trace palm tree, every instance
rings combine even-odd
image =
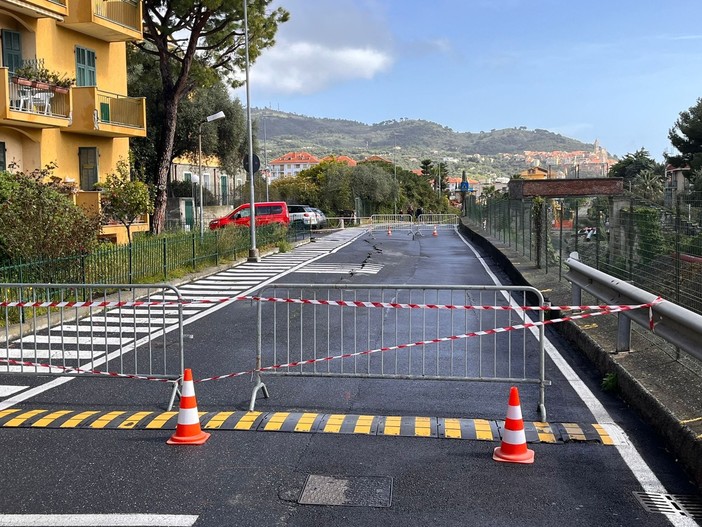
[[[644,169],[634,178],[633,185],[633,190],[635,194],[649,201],[660,201],[663,195],[663,181],[660,175],[656,174],[653,169]]]

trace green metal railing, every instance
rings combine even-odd
[[[512,248],[545,272],[555,274],[560,281],[568,268],[564,263],[571,252],[577,252],[581,262],[698,313],[702,313],[702,203],[682,196],[675,208],[667,208],[660,204],[641,201],[629,196],[610,198],[586,198],[515,200],[503,196],[490,199],[470,200],[465,209],[468,223],[472,229]]]
[[[170,279],[176,276],[209,266],[215,266],[227,261],[245,257],[250,247],[248,227],[229,227],[224,229],[207,232],[201,237],[199,232],[184,232],[152,238],[137,238],[131,245],[117,246],[105,244],[90,254],[78,254],[56,259],[27,262],[11,262],[0,267],[0,283],[99,283],[104,284],[131,283],[152,283]],[[293,242],[309,238],[309,229],[294,227],[286,228],[275,225],[257,227],[256,237],[259,248],[279,246],[282,242]]]

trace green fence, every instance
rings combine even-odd
[[[92,253],[75,255],[53,260],[26,262],[14,262],[0,267],[0,283],[51,283],[126,284],[164,281],[181,274],[208,266],[212,266],[247,256],[250,246],[249,228],[245,227],[229,227],[221,230],[208,231],[201,237],[199,232],[184,232],[156,237],[136,238],[131,246],[117,246],[105,244]],[[283,241],[294,242],[309,238],[309,229],[293,226],[287,229],[277,225],[267,225],[256,228],[257,247],[262,248],[279,246]]]
[[[585,198],[512,200],[505,196],[490,199],[470,200],[465,207],[468,223],[475,231],[493,238],[517,251],[537,267],[561,280],[567,269],[565,262],[571,252],[577,252],[582,262],[698,313],[702,313],[702,230],[700,226],[702,214],[702,203],[681,196],[674,207],[669,207],[625,196],[610,198]]]

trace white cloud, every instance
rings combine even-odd
[[[299,42],[288,44],[281,42],[262,56],[251,71],[251,84],[257,84],[258,88],[267,92],[310,94],[328,88],[330,85],[355,79],[370,79],[391,66],[393,60],[387,52],[369,47],[332,47],[310,42]]]
[[[375,0],[280,0],[276,3],[290,12],[290,20],[279,27],[275,46],[264,51],[250,69],[251,85],[267,95],[279,95],[309,94],[321,91],[337,84],[360,79],[371,79],[390,68],[394,62],[392,51],[394,44],[385,15],[385,9]]]

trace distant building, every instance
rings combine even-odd
[[[391,163],[393,162],[389,160],[377,155],[373,155],[364,159],[363,162],[380,162]]]
[[[344,155],[339,156],[329,156],[322,158],[321,162],[328,161],[333,161],[345,164],[352,167],[357,165],[356,161],[348,156]]]
[[[688,184],[685,172],[689,173],[690,169],[687,165],[683,167],[675,167],[669,164],[665,168],[665,187],[664,202],[666,207],[673,207],[677,202],[677,198],[679,194],[687,190]]]
[[[540,179],[547,179],[549,175],[549,171],[548,170],[538,166],[536,166],[527,169],[519,173],[520,178],[525,179],[531,180]]]
[[[222,170],[219,159],[215,156],[202,156],[202,181],[203,189],[207,189],[214,197],[218,205],[229,205],[236,192],[236,189],[244,184],[246,180],[246,174],[241,169],[233,177]],[[170,177],[171,181],[180,181],[193,183],[199,180],[198,172],[200,167],[197,161],[187,157],[175,158],[171,164]]]
[[[320,163],[318,158],[306,152],[289,152],[280,157],[270,161],[269,165],[271,170],[271,180],[275,180],[282,177],[288,177],[295,176],[302,171],[310,168]]]

